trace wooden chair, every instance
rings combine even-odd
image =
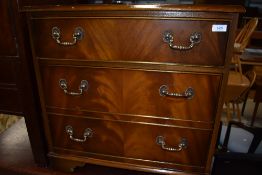
[[[262,136],[262,128],[259,128],[247,126],[239,122],[234,121],[230,121],[227,127],[224,141],[222,144],[222,149],[218,150],[215,155],[213,164],[212,175],[230,175],[234,174],[241,175],[245,175],[249,174],[256,175],[260,175],[262,171],[262,142],[261,144]]]
[[[254,103],[255,101],[255,106],[253,112],[251,120],[251,124],[249,125],[253,126],[255,121],[259,105],[262,101],[262,90],[261,92],[262,86],[262,76],[261,72],[257,71],[256,66],[255,68],[254,66],[253,71],[255,71],[257,75],[256,78],[255,82],[252,87],[253,92],[255,92],[254,96],[253,97]],[[249,92],[248,92],[245,97],[244,102],[242,108],[241,115],[245,114],[244,113],[245,108],[247,100],[249,96]]]
[[[241,30],[238,34],[235,40],[234,47],[234,53],[232,58],[232,62],[234,66],[235,71],[229,71],[228,85],[226,89],[225,96],[225,102],[227,114],[227,121],[231,120],[230,106],[230,102],[232,104],[233,114],[235,111],[235,104],[237,104],[237,112],[238,120],[241,121],[241,118],[239,108],[239,98],[243,99],[242,98],[243,93],[247,93],[246,91],[250,88],[253,83],[253,79],[251,79],[242,74],[242,69],[241,65],[240,56],[244,51],[248,44],[252,34],[255,30],[256,27],[258,23],[258,18],[251,18]]]
[[[232,58],[232,63],[235,64],[235,69],[240,72],[241,75],[242,73],[242,69],[241,64],[240,55],[242,55],[250,40],[252,34],[255,30],[257,26],[258,22],[258,18],[251,18],[245,25],[238,34],[235,40],[234,45],[234,54]]]
[[[246,94],[248,93],[250,89],[253,85],[255,81],[256,77],[256,73],[253,71],[249,71],[244,75],[240,78],[237,72],[232,71],[229,73],[228,84],[225,93],[225,97],[224,99],[226,107],[227,115],[227,121],[229,122],[231,119],[231,112],[232,110],[234,115],[234,113],[237,112],[237,116],[239,121],[241,121],[241,115],[240,113],[239,104],[244,102],[245,100]],[[230,105],[231,103],[232,105],[232,109],[231,111]],[[236,104],[236,109],[235,107]]]

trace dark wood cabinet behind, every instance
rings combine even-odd
[[[40,117],[41,113],[37,96],[37,89],[35,88],[34,77],[31,60],[30,59],[31,55],[29,51],[29,46],[28,35],[25,26],[25,19],[21,13],[19,13],[18,5],[16,0],[0,0],[0,36],[1,34],[0,41],[0,113],[20,115],[25,117],[29,137],[35,161],[38,165],[46,166],[47,163],[44,139],[42,131],[42,126],[40,122]]]

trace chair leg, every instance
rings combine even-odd
[[[244,112],[246,104],[248,97],[249,92],[247,92],[247,93],[244,100],[241,112],[241,115],[244,116]]]
[[[226,104],[227,120],[228,123],[231,119],[230,109],[230,105],[229,102],[224,103]]]
[[[237,111],[237,113],[238,121],[241,122],[241,117],[240,112],[239,103],[236,103]]]
[[[232,107],[233,111],[232,114],[234,118],[235,112],[235,104],[236,103],[232,102]]]
[[[237,60],[239,72],[241,76],[241,82],[243,80],[242,77],[242,67],[240,59],[240,56],[237,56]]]
[[[251,126],[253,126],[256,116],[259,105],[259,102],[257,102],[256,101],[255,106],[252,117],[251,122]]]

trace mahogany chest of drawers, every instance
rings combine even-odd
[[[68,171],[77,166],[81,166],[87,163],[152,172],[165,173],[189,173],[202,174],[209,173],[217,135],[223,98],[222,94],[227,81],[227,66],[231,53],[238,15],[243,9],[234,6],[224,7],[205,6],[137,5],[86,5],[84,6],[66,6],[32,7],[27,9],[27,17],[30,34],[33,57],[40,95],[45,129],[49,147],[49,157],[54,168]]]

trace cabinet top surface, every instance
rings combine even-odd
[[[90,4],[88,5],[53,5],[31,6],[25,6],[21,8],[21,11],[31,12],[42,11],[101,11],[135,11],[171,11],[192,12],[215,12],[236,13],[241,13],[245,12],[245,11],[244,7],[236,5],[182,5],[160,4],[149,4],[143,5],[139,4],[127,5],[123,5],[95,4]]]

